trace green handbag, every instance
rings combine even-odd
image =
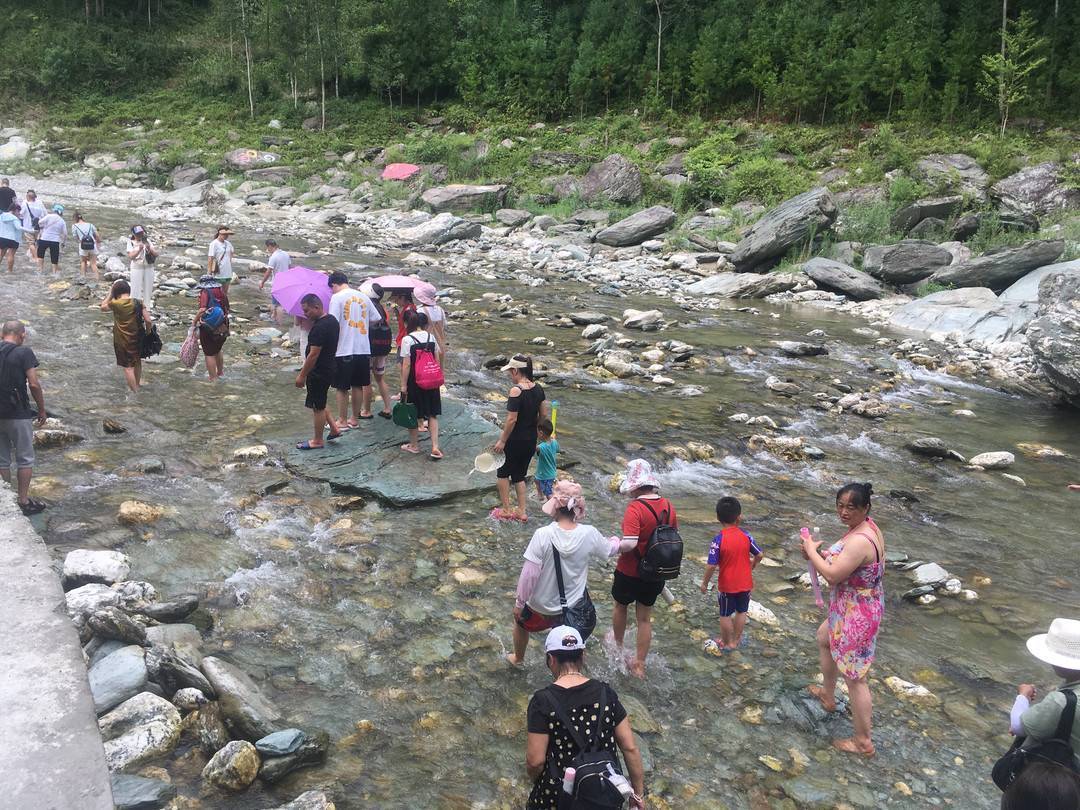
[[[392,412],[392,420],[394,424],[407,429],[416,429],[418,426],[418,411],[414,404],[402,401],[394,405]]]

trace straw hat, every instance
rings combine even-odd
[[[1034,657],[1050,665],[1073,671],[1080,671],[1080,621],[1060,618],[1055,618],[1051,624],[1048,633],[1036,635],[1028,639],[1027,648]]]

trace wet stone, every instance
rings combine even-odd
[[[177,794],[176,787],[160,780],[127,774],[112,774],[111,779],[111,789],[113,801],[116,810],[156,810],[162,807]]]
[[[259,740],[255,744],[259,753],[266,757],[282,756],[294,753],[306,739],[303,730],[293,728],[275,732]]]
[[[329,748],[329,734],[324,731],[319,731],[306,736],[304,740],[295,752],[281,757],[274,757],[266,759],[259,770],[258,776],[260,780],[269,783],[276,783],[293,771],[320,764],[325,761]]]

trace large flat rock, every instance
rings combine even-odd
[[[425,434],[421,434],[421,455],[404,453],[399,447],[408,439],[406,431],[381,418],[368,421],[322,450],[305,451],[289,450],[285,461],[293,471],[310,478],[328,482],[334,489],[370,496],[398,507],[442,501],[464,494],[491,490],[496,482],[491,475],[471,474],[473,458],[498,440],[499,431],[494,425],[474,414],[461,403],[443,396],[443,415],[439,418],[440,446],[446,458],[436,463],[429,459],[427,453],[430,447]]]

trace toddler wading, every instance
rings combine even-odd
[[[763,554],[751,536],[739,527],[741,519],[741,505],[735,497],[723,497],[717,502],[716,511],[717,518],[721,525],[721,532],[714,537],[710,547],[705,574],[700,587],[701,593],[707,593],[710,578],[716,572],[721,637],[715,641],[721,649],[732,650],[737,649],[742,641],[753,584],[752,570],[762,561]]]

